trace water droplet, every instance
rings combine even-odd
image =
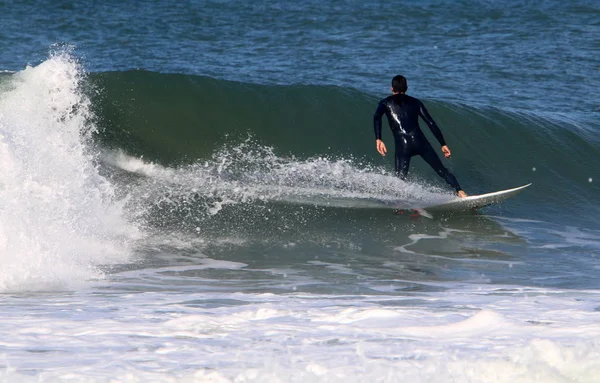
[[[536,171],[536,167],[533,167],[532,170],[533,171],[535,172]]]

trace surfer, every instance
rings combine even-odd
[[[451,186],[455,189],[459,197],[466,197],[467,195],[462,189],[454,175],[443,165],[419,126],[418,121],[419,116],[425,121],[441,146],[441,150],[446,158],[450,158],[451,152],[445,141],[441,131],[420,100],[405,94],[408,88],[406,78],[400,75],[393,77],[391,87],[392,95],[380,101],[374,116],[374,128],[376,139],[376,149],[384,157],[388,151],[382,139],[382,115],[386,114],[388,122],[394,136],[396,149],[395,156],[395,170],[398,176],[403,180],[407,177],[411,156],[419,155]]]

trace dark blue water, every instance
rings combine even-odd
[[[232,1],[158,2],[151,1],[130,3],[108,1],[54,2],[5,2],[1,12],[3,69],[19,70],[27,63],[37,63],[47,57],[48,47],[54,44],[74,44],[90,71],[141,69],[161,72],[199,74],[251,83],[306,84],[330,84],[361,89],[380,94],[387,92],[389,78],[400,72],[410,79],[412,92],[423,96],[550,112],[591,112],[600,108],[599,93],[594,74],[600,64],[597,34],[600,27],[600,11],[596,1],[546,1],[539,3],[516,1],[425,1],[415,4],[411,2],[357,1],[254,2]]]

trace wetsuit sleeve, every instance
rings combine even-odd
[[[420,110],[419,108],[419,114],[427,124],[434,135],[442,147],[446,145],[445,140],[441,131],[421,101],[419,101]]]
[[[376,138],[376,140],[381,140],[382,128],[382,115],[384,114],[385,110],[385,106],[383,102],[380,102],[377,108],[373,118],[374,126],[374,130]]]

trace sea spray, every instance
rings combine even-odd
[[[95,127],[92,122],[89,99],[83,94],[82,87],[85,75],[80,65],[67,50],[53,54],[38,66],[27,68],[12,75],[0,94],[0,210],[0,291],[12,291],[67,288],[73,283],[101,276],[99,265],[124,261],[128,255],[128,241],[138,231],[125,220],[122,205],[115,198],[115,191],[110,182],[99,174],[90,143]]]
[[[444,202],[454,197],[451,191],[432,186],[422,182],[405,182],[384,168],[370,165],[351,158],[318,156],[304,159],[276,154],[275,149],[249,138],[243,141],[225,144],[206,160],[199,160],[192,164],[170,167],[146,161],[142,158],[130,156],[122,151],[106,151],[102,157],[105,164],[124,174],[123,184],[127,184],[134,205],[144,206],[141,218],[150,226],[178,228],[187,231],[203,232],[209,227],[214,229],[217,221],[227,222],[225,232],[229,232],[233,226],[255,227],[260,222],[271,219],[279,220],[285,219],[289,225],[296,227],[304,223],[310,213],[303,208],[384,208],[391,212],[391,206],[404,207],[417,207],[427,203]]]

